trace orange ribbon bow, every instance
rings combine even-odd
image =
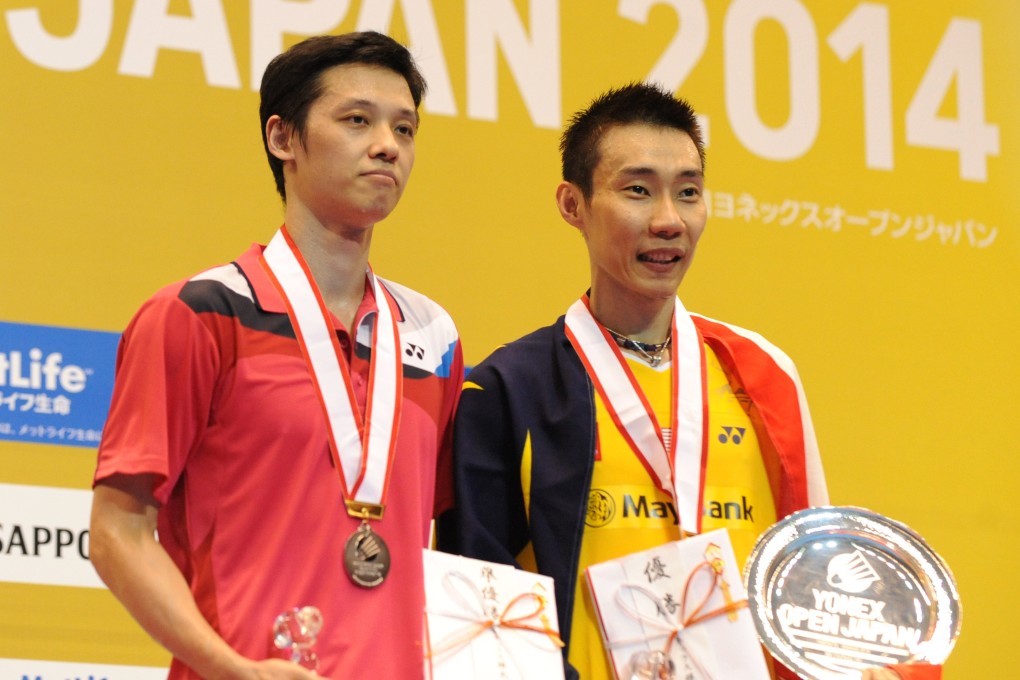
[[[502,646],[499,631],[505,629],[543,634],[557,649],[565,646],[557,631],[553,629],[545,612],[547,601],[544,595],[531,591],[518,594],[508,602],[501,612],[486,610],[484,597],[477,587],[467,576],[452,570],[444,576],[444,585],[451,594],[451,599],[459,605],[462,613],[452,614],[442,613],[469,621],[464,629],[454,632],[428,648],[425,655],[430,660],[459,649],[490,629]],[[473,597],[467,598],[464,593],[465,587]]]
[[[724,614],[735,620],[737,611],[749,605],[746,599],[733,600],[729,590],[729,586],[723,577],[724,562],[718,546],[711,544],[706,551],[706,559],[695,566],[689,573],[684,584],[676,622],[666,620],[667,605],[657,594],[640,585],[624,584],[617,591],[617,601],[628,614],[642,622],[663,630],[668,639],[662,651],[668,655],[670,649],[676,641],[704,678],[711,678],[709,674],[698,661],[695,655],[683,643],[682,632],[686,628]],[[639,593],[655,605],[656,617],[648,616],[634,609],[622,596],[623,591]],[[696,576],[703,571],[707,571],[712,579],[699,603],[688,613],[692,588]],[[723,593],[724,602],[722,606],[707,611],[703,611],[717,589]],[[633,641],[621,641],[616,645],[631,644]]]

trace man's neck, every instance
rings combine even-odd
[[[364,296],[372,229],[350,230],[331,230],[307,220],[299,220],[295,223],[287,222],[287,230],[306,263],[327,308],[339,319],[346,329],[352,331],[356,312]]]
[[[655,344],[663,342],[670,336],[672,319],[675,307],[674,299],[653,300],[646,298],[625,301],[608,299],[600,296],[593,289],[590,300],[590,306],[593,316],[604,326],[623,336],[642,343]]]

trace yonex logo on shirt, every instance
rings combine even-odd
[[[425,355],[425,347],[411,343],[406,343],[404,352],[406,356],[419,359],[423,359]]]
[[[739,445],[743,440],[747,429],[743,427],[722,426],[721,428],[722,432],[718,435],[718,441],[723,444],[732,442],[734,444]]]

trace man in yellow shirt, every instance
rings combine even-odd
[[[710,529],[728,528],[739,562],[744,562],[757,536],[780,517],[829,500],[805,395],[792,360],[756,333],[688,313],[676,295],[706,225],[704,143],[693,109],[685,102],[651,85],[635,84],[607,92],[575,116],[561,138],[563,177],[555,195],[562,218],[581,234],[590,256],[591,288],[554,323],[497,350],[467,377],[455,424],[454,447],[457,509],[440,523],[439,548],[473,557],[512,564],[553,577],[568,678],[612,678],[582,574],[588,566]]]

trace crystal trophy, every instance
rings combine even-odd
[[[629,661],[628,667],[625,676],[626,680],[676,680],[677,676],[673,662],[667,654],[661,651],[643,651],[634,654]]]
[[[273,624],[273,639],[276,647],[289,653],[290,661],[310,670],[317,671],[319,662],[315,649],[316,639],[322,627],[323,619],[321,612],[315,607],[308,606],[293,608],[277,616]]]

